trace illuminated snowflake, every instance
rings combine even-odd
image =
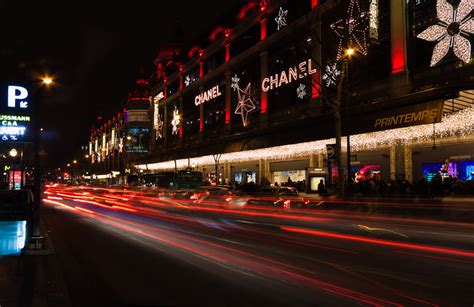
[[[367,41],[367,37],[369,25],[369,13],[365,11],[362,11],[358,0],[351,0],[347,12],[347,19],[341,19],[330,25],[331,29],[335,32],[339,39],[338,49],[336,59],[341,60],[343,53],[343,45],[345,41],[347,42],[349,47],[353,48],[358,52],[366,56],[368,51]]]
[[[471,44],[467,38],[470,34],[474,34],[474,18],[469,14],[474,8],[474,2],[471,0],[461,0],[456,10],[445,0],[437,0],[437,13],[438,23],[429,27],[416,36],[419,38],[428,41],[436,41],[437,43],[433,50],[430,67],[436,65],[440,60],[444,58],[450,49],[453,48],[455,56],[467,64],[471,59]]]
[[[237,90],[238,98],[238,103],[235,112],[235,114],[240,114],[242,119],[243,126],[247,126],[248,122],[248,114],[256,110],[256,107],[252,99],[251,88],[251,83],[248,83],[248,84],[244,90],[240,89],[240,86]]]
[[[173,113],[173,118],[171,122],[172,126],[172,133],[173,135],[177,135],[178,133],[180,121],[180,117],[179,112],[176,106],[175,107]]]
[[[232,76],[232,82],[231,87],[234,91],[238,90],[239,86],[239,83],[240,79],[237,75],[236,73],[233,78]]]
[[[331,65],[326,65],[325,72],[322,78],[324,83],[326,87],[335,86],[336,84],[337,78],[340,74],[341,73],[337,68],[337,64],[335,63]]]
[[[195,81],[196,81],[196,78],[194,77],[192,77],[188,75],[186,75],[184,82],[184,83],[186,87],[188,86]]]
[[[306,92],[306,87],[305,85],[300,83],[296,91],[297,91],[297,97],[300,99],[304,99],[307,93]]]
[[[288,12],[288,10],[284,10],[282,9],[284,8],[280,7],[278,16],[275,19],[275,20],[277,24],[277,29],[280,30],[280,28],[281,28],[287,25],[286,22],[286,16]]]

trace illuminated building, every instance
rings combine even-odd
[[[351,134],[352,164],[355,170],[377,164],[383,179],[419,179],[429,163],[443,163],[447,159],[463,162],[474,160],[473,110],[474,90],[470,76],[474,75],[471,46],[473,41],[472,1],[463,0],[457,5],[443,1],[367,1],[361,0],[327,1],[250,1],[238,11],[235,20],[226,25],[217,25],[208,42],[188,49],[175,45],[156,59],[156,76],[150,86],[150,127],[148,152],[133,162],[140,170],[151,172],[193,166],[207,175],[215,172],[215,155],[222,154],[217,168],[222,182],[254,180],[258,183],[284,181],[289,175],[293,180],[303,180],[307,168],[322,168],[331,173],[326,156],[326,145],[334,143],[334,112],[330,105],[336,95],[341,73],[338,66],[347,42],[355,49],[349,64],[349,74],[344,96],[348,106],[342,113],[342,135]],[[444,13],[457,11],[458,23]]]

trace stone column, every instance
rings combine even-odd
[[[404,152],[404,148],[403,144],[393,144],[390,148],[390,179],[395,180],[398,178],[402,178],[402,179],[406,178],[405,168],[404,159],[405,161]]]
[[[405,178],[411,182],[413,181],[413,170],[412,151],[412,146],[408,144],[405,144],[404,147],[404,162]]]

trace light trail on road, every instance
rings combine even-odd
[[[69,209],[70,213],[84,218],[103,231],[111,231],[121,236],[135,241],[205,270],[214,271],[219,268],[223,279],[249,279],[277,291],[283,291],[299,302],[312,303],[335,300],[344,304],[359,304],[375,306],[402,305],[435,305],[449,302],[449,297],[443,297],[443,290],[431,291],[442,282],[449,282],[449,269],[460,270],[467,274],[474,271],[473,262],[468,259],[474,257],[474,243],[468,236],[474,237],[473,227],[462,227],[463,223],[449,222],[443,236],[433,237],[430,233],[435,229],[439,230],[440,222],[382,216],[351,215],[347,216],[340,212],[312,212],[308,209],[290,210],[252,206],[248,208],[234,209],[224,203],[218,204],[197,203],[186,200],[160,200],[158,194],[109,189],[85,188],[59,188],[48,189],[44,202],[50,206]],[[434,265],[441,265],[443,274],[431,279],[425,279],[423,270]],[[371,225],[360,229],[360,221],[366,218]],[[375,233],[364,229],[380,229],[388,231]],[[401,271],[400,262],[408,267]],[[468,282],[474,282],[472,277],[466,276]],[[419,275],[412,275],[412,270],[419,271]],[[424,290],[420,292],[420,285],[424,285]],[[412,249],[417,253],[404,252]]]

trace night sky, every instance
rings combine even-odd
[[[27,81],[45,73],[52,74],[58,83],[51,91],[43,94],[42,125],[45,129],[46,167],[59,167],[75,158],[79,158],[80,147],[87,144],[91,126],[96,122],[98,116],[111,117],[123,108],[127,93],[133,89],[135,80],[143,69],[147,77],[154,73],[153,60],[157,56],[159,48],[176,39],[176,19],[182,20],[184,47],[197,43],[205,47],[208,42],[207,37],[214,28],[220,24],[230,26],[235,24],[237,11],[246,1],[238,0],[210,1],[76,1],[72,3],[67,1],[10,1],[0,0],[0,81]]]

